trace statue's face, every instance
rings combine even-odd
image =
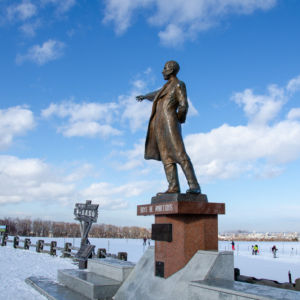
[[[173,72],[173,67],[168,63],[166,63],[162,72],[163,75],[165,80],[167,80],[171,77],[170,76]]]

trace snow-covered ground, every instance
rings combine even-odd
[[[14,249],[11,243],[4,247],[0,247],[0,299],[15,300],[31,300],[46,299],[24,282],[26,278],[32,276],[44,276],[56,279],[58,269],[77,268],[71,259],[56,257],[52,257],[48,254],[36,253],[33,247],[29,250]],[[235,248],[234,265],[241,270],[241,274],[244,275],[276,280],[280,282],[288,282],[288,271],[291,271],[293,283],[296,278],[300,278],[300,243],[296,242],[236,242]],[[128,252],[128,261],[137,262],[148,246],[144,247],[142,240],[120,239],[96,239],[90,238],[91,244],[96,245],[96,249],[101,248],[106,248],[108,253]],[[66,238],[30,238],[33,245],[38,239],[42,239],[46,242],[53,240],[57,241],[59,247],[63,247],[65,242],[69,242],[78,247],[80,244],[80,239]],[[219,242],[219,247],[220,251],[231,249],[229,242]],[[251,252],[251,245],[255,244],[259,245],[259,254],[255,256]],[[279,249],[277,253],[278,258],[274,259],[270,249],[274,244]],[[154,245],[153,240],[150,245]]]
[[[0,247],[0,299],[11,300],[32,300],[47,299],[25,283],[25,279],[31,276],[44,276],[56,279],[58,269],[64,269],[79,268],[71,263],[74,261],[68,259],[64,259],[57,257],[53,257],[49,255],[26,250],[15,249],[10,246],[6,247]]]
[[[258,278],[262,278],[276,280],[280,282],[288,282],[288,271],[290,271],[292,275],[292,281],[300,277],[300,242],[235,242],[235,252],[234,263],[235,267],[240,269],[241,275],[252,276]],[[219,250],[231,249],[229,242],[219,242]],[[259,246],[259,251],[258,255],[252,255],[251,246],[256,244]],[[273,259],[273,253],[270,252],[273,245],[276,245],[277,250],[277,258]]]

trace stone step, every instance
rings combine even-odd
[[[85,296],[90,299],[97,299],[101,300],[107,299],[111,299],[115,294],[121,285],[122,282],[108,278],[89,271],[69,269],[63,270],[58,270],[57,280],[64,285],[73,290]]]
[[[39,276],[29,277],[24,281],[28,284],[48,299],[51,300],[89,300],[88,298],[72,290],[65,286],[58,283],[51,279],[45,277]]]
[[[219,299],[243,299],[247,300],[251,299],[264,300],[293,300],[300,299],[300,292],[259,285],[241,282],[227,280],[217,279],[207,279],[209,280],[193,281],[189,283],[188,292],[189,298],[187,299],[193,300],[208,299],[212,300]]]
[[[98,258],[94,259],[88,259],[88,267],[87,265],[88,270],[99,275],[103,276],[122,282],[125,280],[135,266],[135,264],[131,262],[125,261],[109,258]]]

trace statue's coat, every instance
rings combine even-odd
[[[175,78],[173,78],[166,83],[161,90],[147,95],[145,97],[150,100],[154,99],[152,108],[152,112],[150,117],[145,145],[145,159],[152,159],[162,161],[164,165],[172,163],[178,163],[185,160],[189,160],[189,157],[186,152],[181,133],[181,123],[185,122],[186,117],[188,110],[188,104],[185,83]]]

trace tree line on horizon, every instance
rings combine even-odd
[[[80,230],[80,223],[59,222],[56,222],[48,220],[42,220],[38,218],[33,220],[27,218],[23,219],[17,218],[5,218],[0,220],[0,225],[6,225],[8,235],[14,236],[37,237],[81,237]],[[115,225],[100,223],[102,224],[93,224],[89,233],[89,237],[94,238],[116,238],[139,239],[145,238],[150,239],[151,237],[151,230],[143,227],[131,226],[115,226]]]

